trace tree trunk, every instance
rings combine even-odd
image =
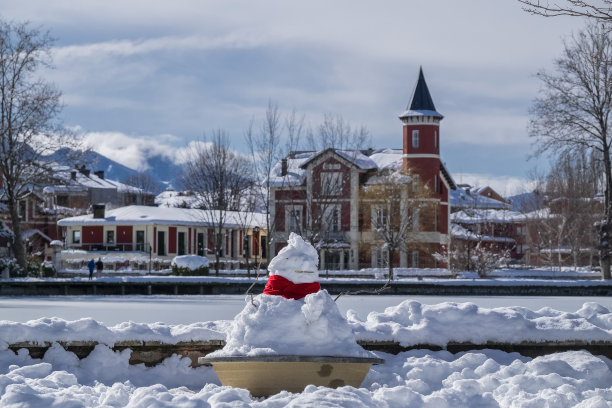
[[[600,263],[602,278],[607,280],[611,279],[610,262],[610,227],[612,223],[612,209],[610,196],[612,193],[612,167],[610,159],[610,155],[609,146],[604,142],[603,156],[605,177],[605,195],[604,200],[605,222],[600,228]]]
[[[610,259],[609,255],[610,251],[609,235],[610,227],[610,223],[606,223],[600,226],[600,245],[599,250],[601,271],[602,275],[602,279],[611,279],[610,263]]]
[[[222,247],[221,244],[221,233],[216,233],[215,240],[215,261],[216,259],[215,266],[215,275],[217,276],[219,275],[220,265],[220,252]]]
[[[21,230],[21,226],[20,219],[18,213],[18,206],[12,205],[9,201],[9,211],[12,223],[12,229],[14,234],[12,244],[12,249],[18,265],[25,271],[27,266],[26,261],[25,247],[21,238],[22,235]]]
[[[393,250],[388,250],[388,266],[389,280],[394,280],[393,262],[394,252]]]

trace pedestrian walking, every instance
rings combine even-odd
[[[93,258],[88,262],[87,266],[89,271],[89,280],[92,280],[93,276],[93,274],[95,266],[95,262]]]
[[[100,278],[102,274],[103,268],[103,263],[101,260],[101,258],[99,258],[95,265],[96,265],[96,272],[97,278]]]

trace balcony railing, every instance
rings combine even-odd
[[[129,243],[114,244],[108,243],[88,243],[86,244],[71,244],[67,245],[67,248],[72,249],[78,249],[88,251],[113,252],[140,252],[149,253],[151,246],[147,243],[135,243],[137,244]]]

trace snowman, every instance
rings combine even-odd
[[[294,233],[291,233],[288,240],[288,245],[281,249],[279,253],[272,259],[268,266],[269,278],[264,290],[264,294],[281,296],[288,299],[301,299],[309,294],[318,292],[320,289],[318,270],[318,254],[314,247],[308,243],[300,236]]]

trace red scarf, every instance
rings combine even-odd
[[[318,292],[321,288],[319,282],[307,283],[300,283],[296,284],[280,275],[270,275],[269,277],[263,293],[269,295],[277,295],[289,299],[300,299],[309,294]]]

